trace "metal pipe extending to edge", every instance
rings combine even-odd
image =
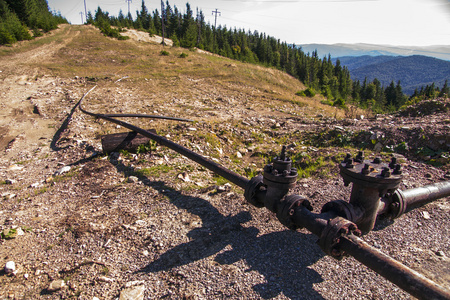
[[[222,166],[186,148],[163,137],[125,122],[113,118],[110,116],[130,116],[137,117],[140,115],[134,114],[99,114],[90,112],[83,109],[81,105],[81,101],[97,86],[94,86],[82,97],[79,103],[79,107],[82,112],[89,115],[107,120],[113,123],[115,123],[141,134],[173,150],[198,163],[240,187],[244,189],[249,180],[242,176],[229,170]],[[174,120],[174,118],[164,117],[166,119]],[[187,120],[185,119],[177,119],[180,120]],[[149,118],[151,116],[145,115]]]
[[[345,252],[412,295],[420,299],[450,299],[450,292],[420,274],[374,248],[369,245],[355,235],[349,234],[340,237],[338,247]],[[165,138],[130,124],[113,118],[114,117],[144,117],[188,121],[190,120],[158,116],[131,114],[97,114],[84,110],[81,105],[82,100],[97,86],[95,86],[84,94],[78,103],[82,112],[89,115],[107,120],[139,133],[173,150],[198,163],[242,188],[245,189],[250,180],[233,172],[218,164],[188,149]],[[315,214],[310,212],[303,207],[295,209],[293,217],[294,221],[300,226],[306,228],[316,235],[320,236],[326,226],[329,219],[334,217],[333,213]],[[449,194],[448,190],[450,185],[447,185],[437,191],[426,187],[408,190],[404,193],[409,202],[413,203],[420,202],[429,197],[441,198]]]
[[[409,268],[397,261],[378,250],[372,247],[358,237],[353,235],[350,235],[341,237],[339,245],[341,249],[352,256],[357,260],[384,277],[412,295],[420,299],[439,299],[446,300],[450,299],[450,293],[446,290],[432,281],[428,279],[419,273]]]
[[[405,212],[409,211],[416,207],[424,205],[434,200],[449,196],[450,194],[450,181],[445,181],[411,189],[403,190],[404,191],[397,190],[395,196],[400,197],[406,205]]]

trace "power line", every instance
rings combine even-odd
[[[84,24],[83,19],[83,14],[85,13],[81,12],[79,13],[81,16],[81,24]]]

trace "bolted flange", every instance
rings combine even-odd
[[[373,161],[369,160],[362,160],[361,152],[353,162],[347,155],[343,162],[339,165],[340,169],[340,173],[343,178],[345,184],[353,183],[350,202],[353,206],[362,208],[363,212],[363,216],[356,223],[363,232],[368,232],[373,229],[376,219],[381,197],[385,196],[388,192],[392,192],[396,190],[402,181],[402,177],[400,169],[397,165],[396,160],[392,160],[390,164],[383,163],[378,156]]]
[[[290,158],[286,156],[286,146],[282,146],[282,151],[279,157],[274,157],[272,165],[268,165],[264,168],[263,179],[264,184],[270,187],[286,190],[294,187],[296,182],[297,176],[297,169],[292,167],[292,162]]]

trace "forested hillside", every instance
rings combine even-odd
[[[33,37],[41,35],[41,31],[46,32],[56,28],[58,24],[67,23],[65,19],[59,15],[52,14],[49,10],[48,4],[46,0],[0,0],[0,45],[11,44],[17,41],[30,39]]]
[[[245,31],[238,29],[229,29],[225,26],[215,27],[205,21],[203,12],[197,9],[195,15],[188,2],[183,15],[176,6],[172,7],[168,1],[162,5],[162,13],[156,9],[152,12],[148,11],[144,1],[142,1],[141,10],[136,12],[138,16],[133,20],[131,15],[125,16],[121,10],[118,16],[111,16],[99,7],[94,14],[88,13],[87,23],[96,25],[107,35],[121,39],[120,31],[124,28],[133,28],[170,38],[174,42],[174,46],[189,48],[197,47],[223,56],[250,63],[260,64],[267,67],[273,67],[286,72],[298,79],[308,86],[308,90],[299,93],[299,95],[312,97],[319,93],[324,97],[326,103],[344,108],[349,103],[365,108],[370,108],[376,112],[395,111],[407,102],[408,98],[403,92],[401,84],[398,80],[385,84],[375,77],[364,80],[351,80],[349,69],[338,61],[333,63],[331,56],[320,58],[317,52],[307,53],[295,45],[290,45],[264,33]],[[442,93],[438,87],[434,86],[432,95]],[[427,97],[421,94],[422,99]]]
[[[343,57],[339,58],[340,62],[349,69],[352,79],[362,81],[367,77],[368,80],[373,80],[376,78],[385,86],[389,85],[391,81],[400,81],[404,92],[409,95],[413,94],[415,89],[419,89],[423,86],[435,84],[436,86],[441,87],[444,85],[446,80],[450,79],[450,61],[446,61],[424,56],[416,55],[407,57],[399,56],[379,56]]]

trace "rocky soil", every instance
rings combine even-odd
[[[97,81],[82,77],[61,78],[33,67],[35,60],[49,59],[69,42],[68,38],[64,43],[43,46],[25,53],[1,57],[0,72],[0,202],[0,266],[12,261],[0,274],[0,299],[223,299],[410,299],[410,295],[350,257],[338,261],[325,255],[316,243],[317,237],[305,230],[289,231],[268,210],[255,208],[245,202],[242,190],[219,178],[201,166],[164,147],[150,144],[151,151],[139,154],[120,152],[103,155],[99,136],[127,130],[83,114],[77,108],[78,100],[95,84],[99,85],[85,100],[84,107],[97,112],[136,112],[167,115],[195,119],[192,123],[131,120],[143,128],[156,128],[159,133],[247,177],[254,176],[286,143],[290,156],[296,158],[299,167],[310,167],[315,160],[324,162],[300,178],[292,192],[309,198],[316,212],[328,201],[349,198],[351,187],[345,187],[338,173],[337,164],[346,153],[364,149],[368,157],[382,156],[386,161],[394,154],[402,164],[404,177],[401,190],[449,179],[450,123],[449,99],[439,99],[423,103],[396,114],[370,117],[355,115],[339,119],[287,103],[271,106],[251,98],[250,87],[213,88],[207,79],[181,78],[183,85],[192,86],[192,97],[182,97],[170,91],[157,95],[149,105],[140,100],[141,91],[134,89],[133,80],[122,75]],[[362,238],[368,243],[445,287],[450,289],[450,202],[446,197],[404,215],[394,221],[380,220],[374,230]]]

